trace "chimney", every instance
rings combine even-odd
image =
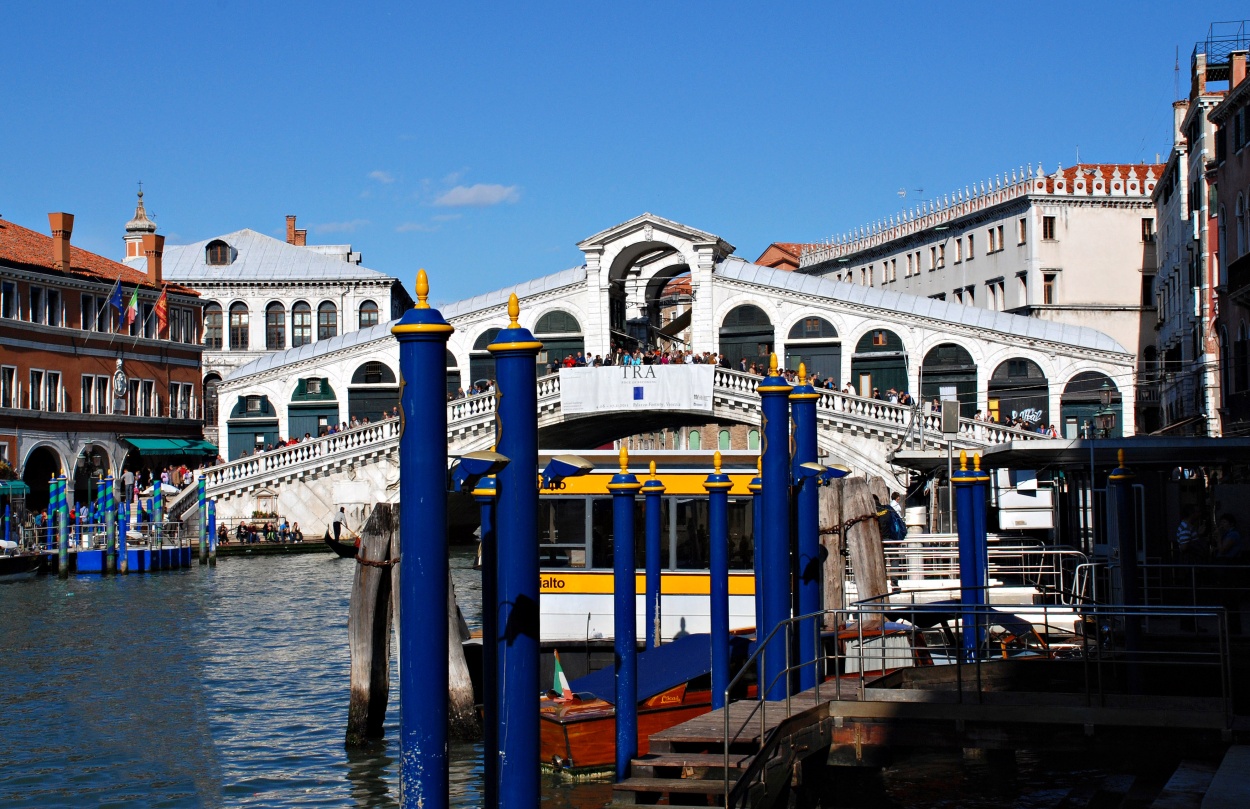
[[[1206,94],[1207,72],[1207,55],[1203,53],[1194,54],[1191,81],[1191,89],[1190,100],[1195,100],[1200,96]]]
[[[1247,51],[1235,51],[1230,54],[1230,68],[1229,91],[1233,90],[1246,78],[1247,56]]]
[[[143,251],[147,261],[147,269],[149,282],[159,288],[162,283],[162,259],[165,236],[156,234],[144,234],[143,239]]]
[[[306,246],[306,238],[307,230],[305,229],[294,230],[294,240],[293,244],[296,246]]]
[[[58,212],[48,214],[53,243],[53,264],[62,271],[70,271],[70,242],[74,219],[72,214]]]
[[[296,220],[296,215],[286,215],[286,243],[292,245],[296,245],[296,230],[295,226]]]

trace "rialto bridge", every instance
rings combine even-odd
[[[1119,425],[1133,425],[1134,356],[1109,337],[1093,330],[758,266],[733,256],[734,247],[719,237],[648,213],[581,241],[584,265],[439,307],[454,329],[447,351],[448,395],[494,378],[493,360],[485,348],[508,319],[505,306],[511,292],[520,298],[520,322],[545,344],[536,369],[541,443],[544,449],[587,449],[663,426],[680,449],[695,448],[700,425],[760,425],[754,375],[736,370],[775,353],[789,369],[801,363],[835,385],[819,401],[820,445],[829,458],[870,474],[892,474],[887,454],[903,445],[945,448],[935,414],[871,398],[873,390],[906,390],[926,401],[957,402],[963,418],[956,446],[971,448],[1037,436],[973,419],[977,412],[1022,416],[1073,437],[1099,405],[1098,389],[1111,387]],[[219,387],[219,438],[228,463],[207,471],[209,491],[223,516],[248,516],[254,510],[275,511],[320,526],[337,505],[369,505],[397,494],[398,420],[381,418],[398,402],[398,345],[384,324],[261,358],[237,370]],[[724,355],[729,366],[711,374],[711,408],[566,414],[562,401],[561,375],[549,371],[567,355],[609,356],[615,348],[654,346]],[[451,454],[489,447],[494,427],[494,396],[473,395],[448,401],[449,445]],[[307,433],[311,439],[265,452],[256,449]],[[319,438],[329,425],[351,424],[354,417],[363,425]]]

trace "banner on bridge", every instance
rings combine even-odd
[[[712,411],[712,395],[715,367],[710,365],[658,365],[564,368],[559,371],[562,413],[577,414],[627,410],[655,410]]]

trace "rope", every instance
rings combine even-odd
[[[388,568],[398,564],[400,560],[400,556],[384,561],[375,561],[364,558],[358,553],[355,559],[357,564],[369,567]]]
[[[818,535],[842,535],[849,529],[855,525],[866,520],[874,519],[878,516],[875,512],[849,519],[839,526],[821,529]]]

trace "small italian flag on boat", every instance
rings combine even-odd
[[[562,668],[557,650],[554,653],[554,674],[552,690],[560,694],[559,701],[567,701],[572,700],[573,696],[566,676]]]

